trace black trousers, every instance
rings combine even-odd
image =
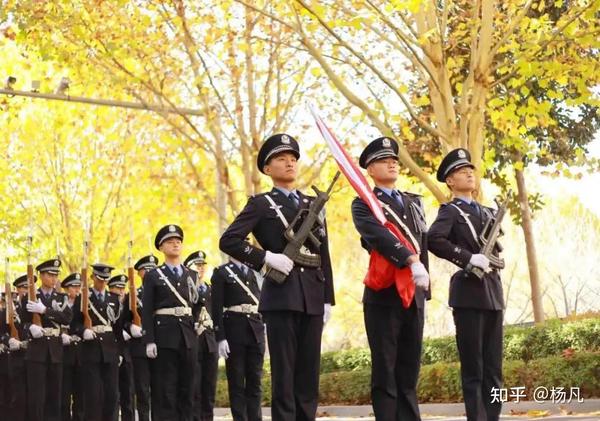
[[[151,380],[149,359],[144,357],[132,357],[133,365],[133,371],[135,395],[135,404],[138,414],[138,421],[149,421],[150,417],[150,384]]]
[[[63,421],[84,421],[83,404],[83,389],[82,376],[80,368],[77,364],[63,364],[63,379],[62,396],[61,413]]]
[[[30,396],[36,396],[40,398],[36,399],[27,399],[27,421],[58,421],[62,418],[60,416],[62,377],[62,363],[26,361],[27,381],[27,390]]]
[[[131,361],[127,362],[124,359],[119,367],[118,381],[119,393],[120,421],[131,421],[135,420],[134,405],[134,390],[133,369],[133,365]]]
[[[310,421],[315,420],[318,401],[321,339],[323,324],[323,316],[290,311],[271,311],[263,313],[267,327],[267,335],[270,354],[272,390],[272,421]]]
[[[193,421],[212,421],[214,417],[214,412],[218,365],[218,352],[208,352],[207,346],[199,347],[196,371],[193,404]]]
[[[11,421],[24,421],[26,418],[26,381],[23,380],[26,379],[25,354],[25,350],[8,353],[8,360],[10,364],[8,368],[8,388],[7,392],[8,406],[6,414],[8,414]]]
[[[225,361],[230,404],[232,415],[234,421],[258,421],[262,420],[261,406],[261,385],[265,347],[264,343],[244,344],[240,344],[233,342],[228,342],[230,349],[229,357]]]
[[[0,354],[0,414],[9,413],[10,403],[9,373],[8,369],[9,365],[8,356],[8,352],[3,350]]]
[[[182,341],[178,349],[158,348],[158,357],[151,361],[151,394],[152,416],[155,421],[192,421],[193,398],[197,352],[197,345],[192,348],[186,348]]]
[[[81,367],[82,380],[84,395],[84,417],[85,421],[114,421],[118,415],[118,361],[113,362],[84,362]]]
[[[372,364],[371,383],[371,395],[374,412],[377,421],[401,421],[420,420],[420,416],[417,399],[417,385],[421,356],[424,318],[423,310],[418,308],[414,302],[407,310],[400,303],[396,306],[385,306],[364,303],[364,319],[371,355]]]
[[[456,339],[461,365],[461,379],[466,412],[468,421],[498,421],[501,410],[501,402],[492,403],[492,388],[502,388],[503,310],[485,310],[458,308],[453,308],[453,315],[456,331]]]

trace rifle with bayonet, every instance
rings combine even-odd
[[[132,257],[133,237],[132,237],[128,244],[128,272],[129,294],[129,304],[130,310],[132,314],[132,323],[140,327],[141,327],[141,318],[137,306],[137,291],[135,285],[135,274],[133,265],[132,261]]]
[[[314,235],[313,230],[316,225],[323,226],[320,215],[329,198],[332,190],[340,175],[339,170],[335,175],[326,192],[320,191],[317,187],[311,186],[315,193],[316,197],[307,209],[301,209],[286,229],[284,234],[288,242],[283,252],[286,256],[296,263],[303,266],[316,268],[321,266],[321,261],[320,256],[310,253],[304,244],[307,239],[317,248],[321,246],[321,241]],[[267,271],[265,275],[280,284],[284,282],[287,275],[271,267]],[[303,217],[302,223],[295,232],[294,228]]]
[[[509,190],[503,203],[500,203],[496,198],[497,211],[493,218],[488,218],[480,235],[479,240],[482,245],[479,253],[484,255],[489,259],[491,267],[495,269],[504,269],[505,265],[504,259],[503,259],[493,254],[496,248],[499,252],[503,250],[497,240],[501,232],[501,223],[507,211],[508,204],[511,196],[512,191]],[[465,268],[466,272],[474,274],[477,278],[482,279],[485,272],[483,269],[474,266],[469,263]]]
[[[33,239],[31,229],[30,233],[27,238],[27,270],[28,292],[28,300],[33,302],[37,301],[37,297],[36,293],[35,284],[34,271],[32,261],[32,243]],[[42,327],[41,317],[39,313],[32,313],[32,324]]]
[[[88,264],[87,260],[88,256],[89,243],[88,238],[89,232],[90,231],[86,230],[85,236],[83,244],[83,253],[81,273],[81,310],[83,317],[83,324],[85,329],[92,329],[92,321],[89,312],[89,299],[88,276]]]
[[[14,300],[13,302],[11,287],[9,271],[9,259],[10,258],[6,257],[5,262],[5,293],[6,321],[9,331],[10,337],[19,340],[19,336],[18,331],[15,324],[15,315]]]

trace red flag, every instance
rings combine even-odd
[[[369,207],[376,219],[383,225],[406,247],[415,255],[416,251],[413,246],[404,236],[399,229],[385,218],[381,205],[375,196],[368,182],[356,164],[350,157],[336,137],[320,117],[314,107],[310,105],[310,110],[321,133],[328,145],[341,171],[346,177],[359,196]],[[373,249],[370,254],[369,268],[363,283],[368,287],[377,291],[389,287],[395,283],[399,295],[405,308],[409,307],[412,302],[415,291],[415,285],[412,279],[412,273],[408,267],[399,268]]]

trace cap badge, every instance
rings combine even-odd
[[[103,273],[109,273],[109,268],[104,268],[103,271]]]
[[[79,280],[80,278],[80,274],[76,274],[75,276],[76,277],[74,278]]]
[[[60,262],[57,260],[54,261],[54,266],[57,267],[59,266]]]
[[[382,142],[382,146],[385,147],[391,147],[391,142],[389,138],[383,138]]]
[[[465,159],[466,158],[466,154],[464,150],[460,149],[458,152],[458,157],[462,159]]]
[[[153,258],[155,257],[151,256],[150,255],[149,260],[152,264],[153,263],[155,259]]]
[[[282,134],[281,141],[282,143],[287,145],[290,144],[290,140],[289,136],[288,136],[284,134],[283,136]]]
[[[170,225],[168,229],[169,229],[169,233],[170,231],[171,233],[176,231],[176,229],[174,225]]]

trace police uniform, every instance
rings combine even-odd
[[[118,412],[118,371],[119,353],[117,338],[122,332],[117,322],[122,312],[122,306],[117,296],[105,290],[100,291],[90,288],[88,310],[92,325],[93,338],[86,341],[82,313],[79,308],[76,314],[76,333],[83,338],[81,345],[81,370],[83,378],[84,406],[85,420],[110,421],[116,419]],[[114,268],[102,263],[92,265],[93,275],[106,282],[110,277],[110,273]]]
[[[42,336],[37,338],[31,337],[28,343],[25,358],[25,362],[27,374],[27,391],[29,396],[36,396],[37,399],[27,399],[27,420],[42,421],[60,420],[63,349],[60,333],[60,326],[70,324],[73,315],[66,295],[58,292],[53,288],[50,292],[41,288],[37,290],[37,299],[45,308],[45,312],[40,317],[43,330]],[[35,268],[40,273],[59,274],[61,263],[57,258],[43,262]],[[21,319],[28,331],[32,332],[32,313],[27,310],[28,296],[23,296],[21,303]]]
[[[63,327],[61,337],[63,337],[63,375],[61,412],[63,421],[83,421],[83,396],[82,391],[83,385],[81,375],[80,348],[81,338],[76,332],[76,321],[74,317],[72,321],[69,325]],[[81,277],[79,273],[71,273],[61,282],[61,286],[65,291],[68,287],[75,286],[81,286]],[[67,304],[72,308],[79,309],[81,304],[80,296],[77,296],[73,302]]]
[[[126,295],[122,301],[118,294],[110,293],[108,294],[116,296],[121,304],[121,312],[120,316],[117,320],[118,327],[117,331],[122,333],[116,335],[119,354],[118,385],[120,416],[121,421],[133,421],[135,418],[134,401],[134,391],[133,368],[132,358],[129,344],[132,336],[124,329],[126,321],[129,317],[128,300]],[[128,280],[127,276],[122,274],[111,277],[107,284],[109,288],[126,288]]]
[[[501,409],[501,403],[492,403],[492,388],[502,388],[502,333],[504,301],[500,276],[497,270],[485,273],[482,280],[464,270],[469,263],[472,255],[478,253],[481,247],[471,231],[471,226],[477,238],[481,233],[485,223],[492,216],[493,210],[480,205],[474,201],[456,198],[440,207],[437,218],[430,228],[428,234],[429,249],[437,256],[453,263],[460,268],[450,279],[449,305],[453,308],[457,344],[461,365],[461,378],[466,411],[468,420],[498,420]],[[437,181],[444,182],[453,171],[466,166],[472,167],[468,150],[457,149],[450,152],[443,160],[437,172]]]
[[[145,273],[142,313],[142,319],[148,351],[156,345],[157,355],[151,362],[151,397],[152,413],[156,420],[178,420],[187,421],[192,419],[193,395],[198,340],[194,327],[192,308],[199,300],[192,273],[181,264],[175,269],[164,264]],[[183,239],[183,231],[178,225],[169,225],[160,229],[155,239],[157,250],[166,239],[175,238]]]
[[[15,294],[13,297],[15,316],[14,323],[18,333],[19,349],[11,349],[9,342],[10,338],[9,331],[4,308],[0,314],[0,335],[4,338],[0,342],[4,345],[6,369],[5,387],[6,387],[6,413],[9,419],[17,421],[26,419],[26,380],[25,355],[29,340],[29,335],[25,328],[19,315],[22,311],[21,308],[21,303]],[[28,286],[27,275],[22,275],[12,283],[15,288]]]
[[[132,359],[134,383],[135,405],[139,421],[149,421],[150,413],[150,383],[151,381],[149,360],[146,354],[146,348],[145,337],[139,338],[132,337],[129,342],[129,346]],[[135,263],[134,268],[137,271],[143,270],[148,271],[155,268],[158,262],[158,258],[152,255],[148,255],[141,258]],[[137,288],[137,310],[141,317],[143,317],[142,305],[144,285]],[[127,294],[125,302],[129,302],[129,298]],[[125,328],[129,330],[130,324]]]
[[[234,421],[258,421],[262,419],[261,410],[261,384],[265,346],[264,324],[261,316],[258,312],[258,301],[260,297],[260,292],[255,273],[244,265],[231,262],[215,268],[211,280],[213,292],[213,300],[212,304],[217,341],[226,340],[229,347],[230,353],[225,361],[230,405]]]
[[[365,285],[363,296],[364,321],[371,353],[372,367],[372,380],[371,393],[373,409],[377,420],[419,420],[420,416],[417,399],[417,383],[420,365],[424,318],[424,301],[431,298],[430,289],[424,290],[416,286],[412,301],[408,308],[404,307],[395,284],[377,291]],[[425,215],[420,196],[396,190],[374,187],[375,197],[381,202],[385,218],[397,227],[419,253],[420,260],[427,268],[428,264]],[[374,250],[398,267],[405,267],[407,258],[414,253],[399,243],[397,239],[387,228],[380,224],[364,201],[356,197],[352,204],[352,215],[355,226],[361,237],[361,246],[370,253]],[[390,157],[398,159],[398,145],[395,140],[385,137],[381,137],[370,142],[360,156],[359,163],[361,167],[366,169],[370,164],[378,160]]]
[[[334,290],[326,227],[325,223],[315,231],[322,244],[317,248],[310,239],[305,245],[309,252],[320,256],[321,267],[307,267],[296,263],[284,283],[280,284],[267,277],[263,284],[259,309],[265,319],[271,360],[272,398],[272,414],[274,421],[303,419],[310,420],[315,418],[318,400],[320,353],[324,308],[325,304],[334,304]],[[251,197],[244,208],[220,239],[220,250],[256,271],[263,267],[267,251],[281,254],[288,242],[284,235],[285,223],[291,223],[299,210],[308,208],[313,198],[296,191],[296,198],[287,196],[284,191],[274,187],[270,192],[259,194]],[[289,135],[277,133],[265,141],[258,154],[257,163],[260,172],[274,155],[287,152],[300,156],[298,143]],[[254,246],[245,239],[251,232],[263,249]]]
[[[199,274],[193,269],[196,264],[206,265],[206,253],[200,250],[190,254],[184,261],[184,266],[190,270],[198,291],[198,301],[194,308],[195,329],[198,336],[198,348],[197,363],[193,402],[193,421],[213,420],[214,412],[218,366],[218,356],[213,325],[211,303],[211,286],[198,280]]]

